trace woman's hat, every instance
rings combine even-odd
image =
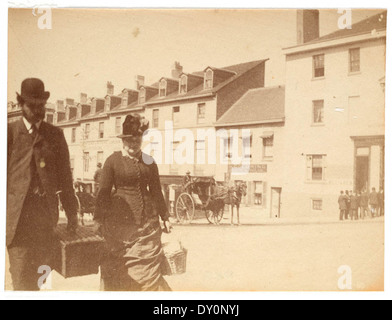
[[[137,115],[128,115],[125,120],[123,124],[123,132],[122,134],[118,136],[118,138],[139,137],[143,136],[144,132],[148,130],[149,126],[149,122],[145,119],[136,114]]]
[[[45,87],[43,81],[39,79],[33,78],[29,78],[25,80],[24,80],[21,85],[21,94],[17,93],[17,97],[18,101],[21,99],[28,103],[40,104],[41,103],[46,103],[50,96],[50,92],[45,91]]]

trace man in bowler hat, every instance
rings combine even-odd
[[[21,87],[21,93],[16,96],[22,111],[23,119],[8,125],[7,182],[7,219],[6,242],[10,263],[10,269],[14,290],[19,291],[39,291],[38,280],[43,275],[38,273],[41,266],[52,266],[52,261],[54,250],[54,230],[58,222],[59,215],[58,208],[58,193],[67,215],[69,231],[74,231],[77,227],[77,202],[73,187],[68,147],[63,132],[59,129],[43,121],[45,117],[45,105],[51,93],[45,91],[44,83],[38,79],[31,78],[23,81]]]

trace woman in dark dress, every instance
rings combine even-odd
[[[106,240],[105,250],[101,265],[102,289],[106,291],[171,291],[161,272],[161,264],[163,257],[161,239],[162,231],[159,218],[160,216],[165,225],[165,232],[170,232],[171,227],[167,208],[163,197],[157,165],[151,157],[141,152],[142,138],[143,133],[148,129],[148,125],[139,116],[128,115],[123,125],[123,134],[119,136],[123,141],[123,150],[115,153],[108,158],[104,166],[100,189],[97,197],[95,221]]]

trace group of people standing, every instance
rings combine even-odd
[[[364,190],[360,194],[359,192],[353,193],[353,191],[342,191],[338,200],[340,212],[340,221],[347,220],[354,220],[365,219],[366,217],[373,218],[377,217],[384,216],[384,192],[382,187],[378,193],[375,188],[372,188],[371,194]]]

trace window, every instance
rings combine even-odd
[[[185,94],[187,91],[187,75],[186,77],[185,75],[181,77],[180,86],[180,94]]]
[[[206,141],[204,140],[196,140],[195,143],[195,164],[198,165],[204,165],[206,162]]]
[[[273,158],[273,154],[274,138],[273,136],[268,136],[270,137],[264,137],[263,140],[263,157],[268,159]]]
[[[122,125],[121,123],[122,119],[121,117],[117,117],[115,120],[115,133],[116,135],[120,135],[122,131]]]
[[[313,124],[323,124],[324,122],[324,102],[323,100],[319,100],[317,101],[313,101]]]
[[[317,211],[322,211],[323,209],[323,200],[319,199],[312,199],[312,210]]]
[[[122,98],[122,106],[124,107],[128,106],[128,97],[126,96]]]
[[[307,180],[314,181],[321,181],[325,180],[326,168],[326,156],[324,155],[308,155],[307,158]]]
[[[252,157],[252,152],[253,140],[253,136],[246,136],[248,137],[243,137],[243,142],[244,158],[247,159],[251,159]]]
[[[97,164],[99,163],[103,164],[104,160],[104,152],[100,151],[97,153]]]
[[[324,63],[325,57],[323,53],[322,55],[318,55],[313,57],[313,73],[314,71],[313,77],[316,78],[320,78],[325,76],[325,67]]]
[[[89,161],[90,159],[89,154],[90,153],[86,152],[85,151],[83,159],[84,165],[84,172],[88,173],[89,171],[90,161]]]
[[[177,160],[179,157],[178,153],[179,151],[177,150],[180,143],[179,141],[173,141],[172,144],[173,162],[174,163],[170,165],[170,174],[173,175],[177,175],[179,171],[179,166],[177,162]]]
[[[75,143],[76,141],[76,128],[72,128],[72,130],[71,143]]]
[[[165,97],[166,95],[167,85],[167,81],[165,80],[161,80],[160,84],[159,85],[159,96],[161,97]]]
[[[106,98],[105,104],[105,108],[108,112],[110,110],[111,104],[111,98],[109,96]]]
[[[354,49],[349,50],[349,57],[350,61],[349,70],[350,73],[360,72],[360,49],[358,48]]]
[[[205,74],[205,81],[204,88],[207,89],[212,89],[213,87],[213,71],[211,70],[207,70]]]
[[[206,104],[204,103],[202,104],[198,104],[198,113],[197,117],[198,123],[204,123],[206,119]]]
[[[139,104],[141,104],[145,103],[146,99],[146,92],[145,88],[140,88],[139,95]]]
[[[90,131],[90,124],[86,124],[85,127],[85,139],[87,140],[89,139]]]
[[[254,201],[255,205],[260,206],[262,206],[263,202],[263,182],[261,181],[258,181],[254,182],[254,189],[255,187],[254,196]]]
[[[154,110],[153,111],[153,128],[158,128],[159,126],[159,111],[160,110],[156,109]]]
[[[100,122],[99,125],[99,132],[98,137],[99,139],[103,139],[104,137],[104,122]]]
[[[229,137],[230,138],[225,139],[224,144],[224,155],[227,160],[232,158],[233,155],[232,155],[233,143],[233,138]]]
[[[47,121],[46,119],[47,123],[52,124],[54,123],[54,118],[53,114],[47,114]]]
[[[173,108],[173,120],[174,124],[179,124],[180,120],[180,107],[178,106],[174,107]]]

